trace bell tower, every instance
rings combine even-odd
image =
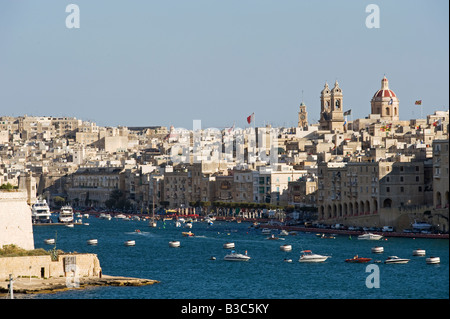
[[[323,130],[327,130],[329,129],[328,124],[328,122],[331,117],[330,110],[331,112],[331,92],[329,88],[327,81],[324,86],[324,88],[321,92],[320,101],[321,99],[321,113],[319,123],[320,121],[320,129]]]
[[[308,126],[308,122],[307,115],[306,106],[303,101],[302,101],[299,108],[298,117],[298,127],[300,127],[306,129]]]

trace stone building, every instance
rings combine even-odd
[[[320,98],[321,100],[321,107],[320,128],[321,130],[336,131],[344,131],[343,102],[343,95],[342,90],[339,86],[338,82],[336,81],[334,86],[331,90],[326,82],[323,90],[322,90]]]

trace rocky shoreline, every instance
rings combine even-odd
[[[38,278],[15,278],[13,282],[13,288],[14,294],[29,294],[48,293],[52,293],[74,289],[83,289],[88,287],[103,286],[138,286],[151,285],[159,282],[160,281],[147,279],[102,275],[102,277],[80,277],[75,285],[68,285],[64,277],[42,279]],[[8,289],[9,281],[0,282],[0,294],[8,294]]]

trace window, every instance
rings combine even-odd
[[[390,191],[390,187],[386,187],[386,192],[389,193]]]
[[[404,187],[400,187],[400,192],[404,192]]]
[[[419,176],[416,176],[416,182],[419,182],[420,178]]]
[[[403,182],[404,181],[404,177],[402,175],[400,178],[400,182]]]

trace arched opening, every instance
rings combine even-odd
[[[388,115],[390,115],[390,111],[389,107],[386,107],[385,111],[386,115],[390,116]]]
[[[436,194],[436,208],[441,208],[442,202],[440,201],[442,201],[441,197],[441,193],[438,191]]]
[[[384,200],[383,203],[383,207],[386,208],[391,208],[392,206],[392,200],[389,198],[388,198]]]

